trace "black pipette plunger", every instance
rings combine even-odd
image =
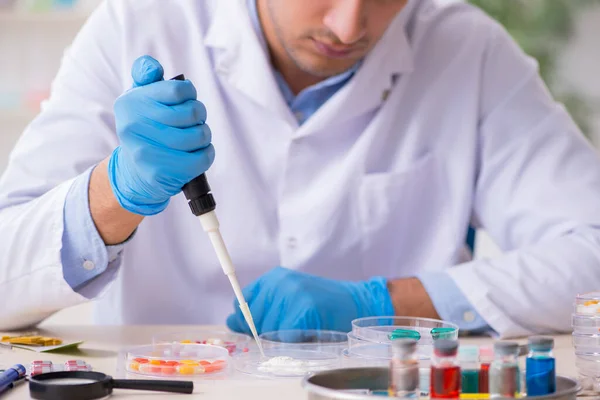
[[[203,173],[185,185],[183,187],[183,191],[192,212],[195,216],[199,216],[214,210],[216,207],[216,203],[213,196],[205,173]],[[175,80],[184,81],[186,77],[182,74],[170,79]]]

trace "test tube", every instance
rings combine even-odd
[[[491,398],[515,398],[520,392],[520,376],[518,364],[518,354],[519,348],[517,342],[496,342],[494,345],[494,359],[490,366],[489,375],[489,390]]]
[[[556,392],[556,384],[555,361],[552,351],[554,344],[554,340],[550,337],[537,336],[535,337],[530,337],[528,341],[529,353],[526,362],[526,387],[528,396],[536,396],[550,394]]]
[[[458,357],[461,369],[462,393],[479,393],[479,348],[476,346],[461,346],[458,353]]]
[[[390,383],[388,393],[389,397],[399,397],[406,398],[411,397],[416,397],[416,392],[419,385],[419,363],[416,356],[416,351],[417,341],[413,339],[397,339],[392,341],[392,358],[390,364]]]
[[[458,343],[456,340],[439,339],[434,342],[434,349],[431,370],[430,399],[459,399],[461,388],[461,378],[460,367],[457,359]]]

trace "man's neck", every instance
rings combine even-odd
[[[270,20],[267,16],[269,11],[266,0],[256,0],[259,19],[269,52],[272,65],[282,76],[288,85],[292,92],[296,95],[306,88],[324,80],[324,78],[314,76],[304,71],[297,66],[291,58],[278,38],[276,31]]]

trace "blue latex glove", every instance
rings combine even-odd
[[[211,144],[211,131],[205,123],[207,116],[204,105],[196,100],[197,92],[191,81],[179,81],[163,80],[163,69],[159,62],[147,55],[136,59],[132,68],[134,87],[118,98],[114,107],[117,132],[121,143],[114,151],[109,161],[108,171],[111,187],[120,205],[128,211],[142,215],[153,215],[165,210],[171,197],[179,193],[184,185],[207,170],[214,160],[214,149]]]
[[[281,330],[298,329],[315,329],[347,332],[351,331],[351,320],[358,318],[372,316],[394,316],[393,305],[387,287],[387,281],[383,278],[377,277],[365,282],[336,281],[278,267],[264,275],[244,289],[243,293],[251,311],[258,333]],[[231,330],[242,333],[250,334],[250,331],[239,308],[239,303],[234,302],[235,313],[228,317],[227,324]]]

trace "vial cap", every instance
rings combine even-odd
[[[481,360],[489,360],[493,359],[494,355],[494,352],[493,347],[489,346],[484,346],[479,348],[479,355]]]
[[[494,353],[497,355],[515,355],[518,353],[518,349],[519,347],[518,343],[509,341],[499,341],[501,342],[496,342],[494,345]]]
[[[554,345],[554,340],[552,337],[542,336],[536,336],[528,338],[528,345],[531,350],[535,350],[546,351],[553,349]]]
[[[457,354],[458,345],[458,341],[454,340],[442,339],[434,341],[434,350],[437,355],[444,356],[449,356]]]
[[[479,348],[476,346],[461,346],[458,350],[458,356],[460,361],[469,362],[477,362],[479,359]]]

